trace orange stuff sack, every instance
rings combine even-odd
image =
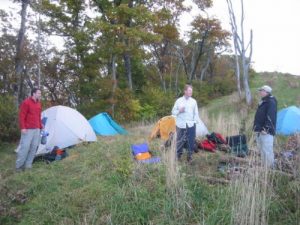
[[[148,152],[144,152],[146,153],[139,153],[134,157],[138,160],[142,160],[149,159],[151,158],[151,154]]]
[[[57,149],[56,152],[57,155],[62,155],[64,152],[65,151],[61,149]]]

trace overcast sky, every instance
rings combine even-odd
[[[275,71],[300,75],[300,0],[244,0],[245,24],[244,32],[245,37],[249,38],[251,28],[253,31],[253,52],[252,59],[254,68],[258,71]],[[222,23],[223,28],[230,31],[229,18],[226,0],[214,0],[214,6],[212,10],[209,10],[209,14],[218,18]],[[197,11],[193,10],[190,14],[186,15],[183,23],[185,28],[187,24],[191,19],[191,15],[196,15]],[[237,6],[235,8],[236,12],[240,11],[240,0],[232,0],[233,4]]]
[[[262,71],[275,71],[300,75],[300,0],[244,0],[245,24],[245,37],[249,37],[250,28],[253,30],[253,52],[252,59],[254,68],[259,72]],[[214,0],[214,8],[208,11],[210,15],[219,19],[222,23],[224,29],[230,30],[228,12],[226,2],[226,0]],[[196,10],[192,10],[192,12],[183,16],[183,19],[181,23],[184,31],[188,30],[188,24],[198,12]],[[12,4],[12,0],[0,0],[0,8],[6,9]],[[231,0],[236,6],[237,13],[240,9],[239,4],[241,0]]]

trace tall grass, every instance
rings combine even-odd
[[[210,132],[214,131],[220,133],[224,136],[229,136],[239,134],[241,129],[243,116],[242,117],[236,113],[231,113],[233,114],[228,115],[225,113],[221,112],[217,115],[212,115],[211,117],[206,109],[201,109],[200,115],[205,125],[206,125]]]
[[[232,213],[232,224],[237,225],[241,224],[248,225],[264,225],[268,224],[268,213],[269,205],[272,194],[272,176],[270,176],[270,172],[268,167],[261,163],[259,151],[250,139],[249,146],[251,150],[252,148],[251,154],[249,157],[249,164],[245,169],[237,178],[232,180],[230,188],[232,189],[233,196]]]

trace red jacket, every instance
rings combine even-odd
[[[19,120],[20,128],[23,129],[42,129],[41,115],[41,111],[42,109],[40,101],[35,101],[32,97],[28,97],[30,98],[25,99],[20,106],[19,116]]]

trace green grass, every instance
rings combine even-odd
[[[5,158],[1,158],[1,177],[4,167],[6,176],[0,183],[1,190],[7,196],[1,195],[1,206],[4,211],[0,214],[0,224],[129,224],[192,224],[201,221],[205,221],[209,224],[228,224],[228,216],[224,217],[224,212],[229,213],[223,200],[227,196],[222,194],[227,189],[222,187],[212,187],[189,176],[185,184],[190,201],[178,204],[178,200],[185,197],[174,197],[166,188],[165,168],[163,164],[149,165],[141,165],[133,162],[130,153],[130,144],[135,142],[136,136],[120,136],[108,140],[101,138],[97,143],[79,146],[69,150],[69,158],[49,164],[42,162],[34,163],[33,170],[15,174],[13,170],[14,155],[9,153],[10,150],[1,151],[1,155],[9,155]],[[183,166],[185,173],[192,174],[191,168]],[[157,143],[153,143],[152,148],[154,149],[158,147]],[[25,203],[21,203],[21,197],[26,199]],[[223,206],[216,210],[216,204]]]
[[[105,138],[99,138],[97,143],[85,145],[80,145],[68,150],[69,155],[66,159],[48,164],[41,162],[34,163],[32,170],[19,173],[14,172],[15,154],[13,150],[17,144],[1,144],[0,149],[0,224],[106,224],[179,224],[189,224],[222,225],[231,224],[232,218],[232,198],[234,194],[228,185],[212,184],[201,177],[211,177],[221,179],[227,176],[217,171],[218,161],[227,154],[220,152],[216,153],[200,152],[194,156],[194,165],[188,165],[184,162],[179,165],[180,177],[177,188],[168,187],[166,180],[166,167],[164,163],[147,165],[134,162],[131,156],[130,145],[134,143],[141,143],[146,141],[152,127],[151,125],[129,127],[130,135]],[[299,180],[290,180],[286,177],[279,175],[269,187],[273,194],[269,209],[269,224],[299,224],[300,206],[300,185]],[[261,85],[272,81],[272,86],[280,107],[286,104],[297,104],[300,92],[295,88],[283,88],[292,83],[300,83],[300,78],[288,77],[280,75],[273,77],[264,73],[264,75],[258,75],[251,81],[253,93]],[[239,113],[245,105],[240,103],[231,96],[226,96],[211,103],[207,108],[210,120],[217,116],[221,111],[227,115],[234,113]],[[150,148],[154,154],[163,157],[163,152],[159,151],[161,142],[156,140],[150,143]],[[255,106],[252,107],[247,115],[246,120],[251,123]]]

